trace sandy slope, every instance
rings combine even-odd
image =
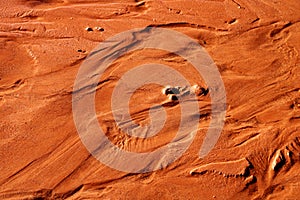
[[[53,0],[46,1],[16,0],[4,1],[0,1],[0,109],[0,199],[68,198],[73,199],[257,199],[299,199],[300,177],[300,57],[300,4],[298,0],[211,0],[181,1],[177,0],[153,1],[113,1]],[[101,41],[120,32],[134,28],[142,28],[150,25],[176,30],[189,36],[205,47],[215,62],[222,76],[226,88],[227,98],[227,110],[225,126],[219,141],[210,154],[203,159],[199,159],[197,155],[210,121],[210,97],[198,97],[201,112],[200,127],[193,143],[185,154],[178,160],[166,168],[152,173],[140,174],[123,173],[105,166],[91,156],[79,139],[73,120],[72,111],[72,91],[75,78],[81,63],[86,57]],[[125,149],[139,152],[150,151],[165,144],[175,136],[178,120],[179,105],[173,104],[167,107],[170,121],[160,135],[147,141],[131,138],[118,131],[110,112],[110,95],[114,86],[124,72],[142,63],[156,62],[168,65],[183,73],[193,82],[203,84],[202,78],[194,74],[191,66],[180,58],[162,51],[136,51],[117,60],[106,73],[104,79],[110,76],[116,77],[99,86],[96,96],[96,108],[101,126],[108,128],[107,136],[116,144]],[[130,102],[131,111],[136,122],[148,124],[149,116],[144,110],[156,103],[164,103],[165,97],[160,94],[161,86],[149,85],[135,93]],[[101,27],[105,30],[85,31],[86,27]]]

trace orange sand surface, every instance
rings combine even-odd
[[[97,0],[0,0],[0,191],[0,199],[299,199],[300,193],[300,82],[300,0],[143,0],[118,0],[111,1]],[[80,66],[92,50],[109,37],[134,28],[143,28],[148,26],[160,27],[177,31],[190,37],[204,47],[214,61],[223,79],[227,97],[225,125],[217,143],[207,156],[199,158],[198,153],[211,120],[211,100],[209,95],[197,97],[200,111],[199,127],[193,143],[179,159],[163,169],[146,173],[126,173],[106,166],[93,157],[84,146],[75,128],[72,111],[72,94],[74,82]],[[103,75],[97,88],[95,105],[99,123],[112,143],[128,151],[141,152],[148,152],[167,144],[176,133],[180,119],[180,105],[173,102],[165,104],[168,121],[158,135],[148,139],[137,139],[120,132],[114,121],[111,111],[111,95],[114,87],[124,73],[138,65],[149,63],[158,63],[168,65],[187,77],[193,83],[208,87],[190,63],[178,56],[161,50],[147,49],[126,54],[115,61]],[[129,105],[133,120],[137,123],[144,124],[149,123],[149,108],[155,104],[164,104],[167,98],[161,93],[162,86],[149,84],[135,92],[130,100]]]

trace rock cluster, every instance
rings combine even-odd
[[[197,96],[199,96],[204,95],[204,96],[208,94],[209,90],[208,88],[206,89],[198,85],[194,85],[190,87],[188,86],[182,86],[184,87],[176,86],[169,86],[169,85],[164,88],[163,87],[162,93],[167,96],[168,96],[170,100],[174,101],[178,100],[179,97],[181,97],[193,94]]]

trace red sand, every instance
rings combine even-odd
[[[0,3],[0,61],[0,140],[0,199],[162,199],[297,199],[300,195],[300,69],[300,5],[299,0],[212,0],[181,1],[177,0],[113,1],[109,3],[105,1],[61,0],[38,1],[24,0],[2,1]],[[139,174],[125,173],[110,168],[97,161],[86,149],[79,137],[74,124],[72,113],[72,91],[75,78],[79,68],[85,58],[99,43],[116,34],[134,28],[142,28],[150,25],[171,29],[185,34],[195,40],[205,48],[217,65],[225,85],[227,97],[227,109],[225,125],[217,144],[205,158],[199,160],[198,153],[210,120],[210,98],[202,96],[198,99],[201,112],[206,114],[200,120],[199,130],[193,143],[183,156],[166,168],[152,173]],[[180,117],[173,114],[180,111],[178,105],[171,105],[168,109],[168,115],[174,117],[166,125],[163,134],[145,141],[132,139],[117,131],[111,114],[98,119],[102,127],[108,127],[107,136],[116,144],[128,150],[139,151],[150,151],[167,143],[174,135]],[[159,63],[168,65],[187,75],[192,82],[200,79],[193,71],[191,66],[180,58],[162,51],[146,50],[132,53],[118,59],[106,73],[105,78],[112,71],[117,79],[130,69],[138,65],[155,61]],[[136,122],[148,123],[149,115],[137,111],[149,108],[154,103],[162,103],[166,98],[160,94],[161,87],[148,85],[142,92],[136,92],[129,103]],[[96,112],[110,111],[110,93],[118,80],[110,80],[96,92]],[[94,31],[87,31],[85,27],[92,27]],[[104,29],[95,30],[96,26]],[[145,102],[143,96],[149,97]]]

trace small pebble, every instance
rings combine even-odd
[[[78,49],[77,52],[82,53],[86,53],[86,50]]]
[[[191,92],[197,95],[198,96],[202,95],[206,96],[208,94],[209,90],[210,89],[206,89],[197,85],[195,85],[191,87]]]
[[[174,101],[178,100],[178,97],[175,95],[170,95],[169,98],[170,100]]]
[[[95,29],[101,32],[105,31],[104,30],[104,28],[100,27],[95,27]]]
[[[167,95],[172,94],[180,94],[180,92],[178,88],[174,87],[167,86],[167,87],[163,89],[163,94]]]
[[[166,92],[167,89],[172,87],[168,85],[166,87],[162,89],[162,93],[166,95],[167,95]]]
[[[178,88],[174,87],[176,88],[171,88],[167,89],[166,93],[167,92],[169,94],[180,94],[180,92],[179,88]]]
[[[86,27],[86,29],[85,30],[89,32],[94,30],[90,27]]]

